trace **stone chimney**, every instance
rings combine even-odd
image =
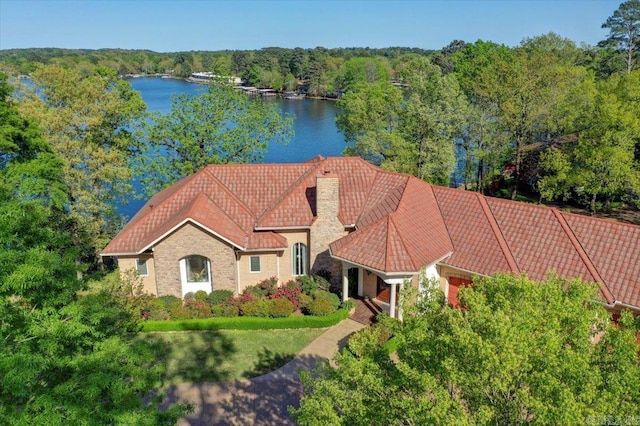
[[[310,227],[310,256],[311,274],[319,274],[327,277],[332,284],[337,285],[341,282],[342,274],[342,263],[330,256],[329,247],[330,243],[346,235],[345,227],[338,218],[340,205],[339,196],[339,180],[338,175],[333,173],[329,170],[325,171],[317,176],[316,187],[316,219]]]
[[[325,170],[322,174],[317,176],[316,197],[316,214],[318,219],[335,218],[339,215],[339,180],[337,174],[332,174],[329,170]]]

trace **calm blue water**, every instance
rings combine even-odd
[[[263,161],[267,163],[289,163],[306,161],[318,155],[329,156],[340,156],[346,147],[343,135],[338,132],[335,123],[335,117],[338,111],[334,102],[329,101],[305,99],[301,100],[286,100],[278,97],[266,100],[276,104],[284,112],[294,116],[294,136],[288,145],[270,144]],[[147,105],[147,110],[168,113],[171,109],[170,96],[175,93],[197,94],[207,90],[206,86],[186,82],[181,80],[154,78],[139,78],[130,80],[132,87],[140,92]],[[129,204],[118,207],[118,212],[130,218],[142,207],[147,199],[142,200],[132,200]]]

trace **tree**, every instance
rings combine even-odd
[[[441,69],[426,58],[416,58],[401,75],[401,80],[409,85],[408,98],[401,114],[399,132],[408,143],[415,147],[416,155],[412,174],[431,183],[442,185],[448,185],[456,163],[455,140],[462,136],[468,111],[468,103],[453,74],[443,76]]]
[[[591,78],[579,86],[572,97],[574,104],[574,115],[567,114],[573,121],[572,125],[578,136],[574,142],[557,147],[551,147],[542,154],[540,163],[544,172],[538,183],[541,197],[549,200],[574,198],[581,204],[588,206],[593,215],[601,208],[602,201],[606,205],[614,199],[621,199],[625,192],[640,194],[640,165],[634,158],[636,143],[640,138],[640,118],[637,103],[632,102],[629,96],[638,80],[638,70],[621,77],[615,74],[607,81],[597,83]]]
[[[337,128],[344,134],[347,142],[354,144],[345,150],[345,155],[358,155],[385,169],[407,173],[436,184],[448,184],[455,165],[454,141],[462,132],[467,103],[453,75],[443,76],[440,68],[430,63],[429,59],[417,56],[400,74],[400,80],[409,87],[404,94],[396,87],[385,81],[374,83],[361,82],[352,85],[350,90],[342,96],[337,105],[343,110],[336,118]]]
[[[64,180],[70,191],[70,212],[76,228],[73,233],[75,246],[89,249],[88,259],[93,260],[96,252],[104,247],[120,224],[120,219],[115,210],[118,203],[127,199],[132,191],[131,182],[133,175],[130,161],[136,152],[136,142],[132,133],[137,121],[144,116],[146,107],[139,93],[132,90],[128,82],[117,79],[115,73],[105,68],[91,68],[84,76],[77,69],[68,69],[57,66],[42,66],[30,77],[38,91],[27,91],[19,104],[22,113],[36,121],[43,130],[46,139],[51,145],[52,150],[63,163]]]
[[[11,425],[38,424],[62,425],[69,424],[173,424],[184,411],[180,406],[163,413],[158,408],[158,400],[151,398],[146,402],[144,398],[151,395],[160,373],[156,368],[150,368],[154,355],[129,346],[125,335],[137,321],[106,290],[80,296],[78,291],[84,289],[84,283],[76,278],[76,248],[72,242],[73,217],[68,214],[69,191],[64,179],[63,162],[59,160],[32,121],[21,116],[8,95],[10,91],[5,76],[0,75],[0,209],[0,364],[0,423]]]
[[[626,71],[630,73],[637,63],[639,51],[638,47],[640,42],[640,0],[628,0],[625,2],[621,3],[619,7],[605,22],[601,27],[610,30],[608,38],[600,43],[601,46],[611,46],[625,54],[624,60],[626,64]]]
[[[236,89],[223,83],[209,85],[208,91],[196,96],[190,96],[183,94],[172,97],[172,109],[168,114],[155,113],[146,127],[144,136],[147,141],[147,150],[140,158],[139,168],[147,193],[152,194],[178,180],[205,167],[209,164],[248,163],[261,161],[269,143],[288,143],[292,133],[292,118],[284,115],[272,104],[267,103],[260,99],[252,99]]]
[[[369,83],[386,82],[390,81],[389,73],[386,65],[380,58],[374,58],[362,57],[360,58],[354,58],[350,59],[343,64],[335,80],[335,90],[341,92],[348,92],[355,84],[364,82]]]
[[[637,328],[630,313],[623,313],[619,326],[613,325],[608,314],[597,300],[597,287],[576,280],[566,281],[552,276],[538,284],[523,276],[499,275],[493,278],[475,278],[473,287],[461,289],[460,296],[463,309],[453,309],[445,304],[443,295],[433,282],[426,293],[431,295],[412,308],[404,307],[404,321],[396,335],[397,351],[392,361],[386,349],[372,342],[365,352],[361,346],[355,355],[345,350],[335,358],[338,368],[303,375],[304,394],[299,409],[291,409],[294,419],[302,425],[339,424],[369,425],[404,424],[478,424],[582,424],[608,416],[635,418],[640,400],[640,368],[635,333]]]

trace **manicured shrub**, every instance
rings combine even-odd
[[[213,317],[236,317],[240,315],[239,307],[235,305],[220,303],[222,304],[211,306],[211,313]]]
[[[195,300],[202,302],[206,302],[207,298],[207,292],[202,290],[198,290],[195,294]]]
[[[335,311],[340,305],[340,298],[335,294],[325,290],[317,289],[312,292],[313,298],[317,300],[325,300],[333,306]]]
[[[331,287],[330,278],[330,274],[331,273],[327,272],[327,276],[321,274],[322,272],[321,270],[318,274],[313,277],[317,287],[318,288],[322,290],[329,291]]]
[[[295,308],[299,308],[299,297],[301,293],[302,289],[299,285],[292,286],[290,285],[286,285],[277,289],[277,291],[268,298],[272,299],[276,299],[280,298],[285,299],[289,301],[293,304]]]
[[[282,318],[290,316],[294,311],[296,307],[294,305],[291,301],[285,298],[275,298],[269,300],[269,316],[273,318]]]
[[[186,301],[191,300],[195,300],[195,293],[193,292],[189,292],[185,294],[183,298],[185,302]]]
[[[173,305],[178,304],[182,304],[182,300],[179,298],[175,296],[169,295],[164,295],[166,296],[161,296],[157,298],[158,303],[165,308],[169,308]]]
[[[212,315],[211,309],[205,301],[199,301],[195,299],[185,301],[184,306],[189,312],[189,318],[210,318]]]
[[[344,310],[340,310],[332,314],[324,317],[312,316],[292,316],[285,318],[263,318],[247,317],[225,318],[192,319],[186,320],[164,321],[146,321],[142,323],[142,331],[146,332],[157,331],[207,330],[235,329],[240,330],[260,330],[302,328],[316,328],[329,327],[347,318],[348,312]]]
[[[191,318],[191,313],[190,309],[185,306],[181,303],[179,304],[181,305],[174,304],[176,305],[172,305],[169,309],[170,318],[173,319],[187,319]]]
[[[269,317],[269,301],[265,299],[260,299],[247,302],[240,305],[240,312],[243,316],[258,317]]]
[[[241,305],[247,302],[257,300],[257,299],[253,294],[249,293],[244,293],[241,295],[233,297],[222,303],[223,308],[230,310],[227,312],[233,312],[233,308],[237,311],[236,315],[230,315],[232,316],[241,315],[240,309]]]
[[[219,305],[228,301],[233,298],[233,292],[229,290],[225,290],[219,289],[221,290],[215,290],[210,293],[207,297],[207,303],[212,307]]]
[[[147,320],[167,320],[171,319],[170,316],[169,309],[165,305],[161,299],[156,298],[149,304],[144,319]]]
[[[301,286],[303,294],[304,293],[309,294],[317,288],[318,286],[316,282],[313,278],[309,276],[303,275],[304,276],[299,276],[296,280],[299,285]]]
[[[302,293],[298,296],[299,304],[299,308],[305,312],[308,312],[308,307],[311,302],[313,302],[313,297],[307,294],[303,293]]]
[[[277,284],[277,279],[274,277],[264,280],[255,285],[246,287],[243,293],[245,294],[247,293],[252,294],[258,298],[263,297],[269,296],[275,293],[278,289]]]
[[[329,315],[336,311],[337,307],[332,304],[328,301],[324,299],[315,299],[308,305],[307,309],[310,314],[316,316],[324,316]]]

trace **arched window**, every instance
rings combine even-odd
[[[208,258],[201,256],[195,255],[184,258],[180,260],[180,267],[182,286],[182,296],[189,292],[195,292],[202,289],[208,293],[212,292],[210,262]]]
[[[292,273],[294,276],[307,274],[307,246],[302,243],[295,243],[292,248],[292,262],[293,266],[292,269]]]

